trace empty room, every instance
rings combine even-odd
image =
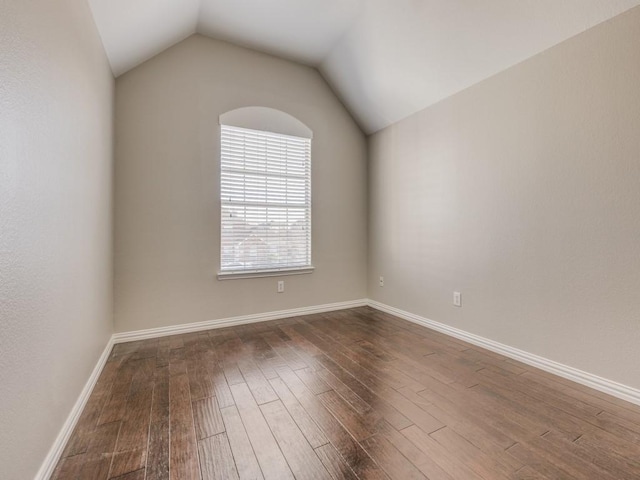
[[[449,480],[553,479],[640,480],[640,0],[0,0],[0,476],[2,480],[416,479]]]

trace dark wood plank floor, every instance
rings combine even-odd
[[[582,479],[615,480],[640,478],[640,408],[471,345],[368,308],[343,311],[116,345],[54,474],[55,479],[116,479],[125,480],[198,479],[477,479]]]

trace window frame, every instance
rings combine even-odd
[[[238,125],[229,125],[223,122],[223,118],[221,117],[219,132],[220,145],[219,164],[219,172],[220,176],[218,181],[220,208],[220,241],[219,256],[220,266],[217,276],[218,280],[225,280],[293,275],[309,274],[315,270],[312,260],[313,256],[312,237],[312,135],[301,135],[297,130],[293,134],[280,131],[276,132],[265,128],[256,128],[252,126]],[[308,223],[305,227],[308,229],[307,250],[308,265],[294,265],[275,267],[236,269],[223,270],[223,218],[222,213],[225,205],[222,198],[223,182],[223,150],[222,146],[223,132],[225,127],[232,129],[262,132],[268,135],[274,135],[284,137],[292,137],[308,141],[308,156],[305,160],[308,164],[308,171],[306,177],[308,196],[304,206],[308,211]],[[286,116],[283,112],[274,111]],[[294,117],[289,117],[298,122]]]

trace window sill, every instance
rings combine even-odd
[[[256,278],[282,276],[308,274],[312,273],[316,269],[312,266],[307,267],[297,268],[289,268],[266,270],[238,271],[222,272],[218,272],[217,277],[218,280],[230,280],[239,279]]]

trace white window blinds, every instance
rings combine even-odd
[[[246,273],[307,268],[311,266],[311,139],[223,125],[221,125],[221,273]]]

